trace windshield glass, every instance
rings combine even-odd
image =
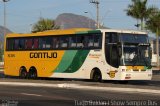
[[[124,63],[122,64],[126,65],[130,65],[135,66],[135,65],[142,66],[140,65],[145,66],[149,66],[150,64],[149,50],[149,46],[139,46],[129,45],[125,45],[123,49],[123,54],[124,54],[123,58],[124,56],[123,60],[124,58]]]
[[[132,34],[122,33],[120,37],[120,41],[123,42],[136,43],[149,43],[148,38],[149,37],[145,34]]]

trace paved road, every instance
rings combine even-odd
[[[4,78],[3,72],[1,72],[0,75],[0,82],[23,82],[21,83],[25,82],[42,83],[47,83],[51,84],[50,83],[54,84],[65,83],[76,84],[80,84],[89,86],[110,87],[115,87],[130,88],[135,88],[150,89],[160,90],[160,73],[156,74],[153,75],[153,79],[150,81],[129,81],[129,83],[125,84],[120,84],[116,81],[103,81],[102,83],[92,82],[89,80],[84,80],[68,79],[46,79],[48,78],[44,79],[33,80],[27,79],[20,79],[16,77],[10,78]]]
[[[133,93],[123,93],[102,91],[92,90],[83,90],[68,88],[59,88],[41,87],[28,87],[10,86],[0,86],[0,100],[3,100],[2,104],[10,102],[12,103],[16,103],[21,106],[21,105],[26,106],[30,105],[39,106],[44,106],[44,105],[48,106],[52,106],[56,104],[56,106],[74,106],[76,102],[77,104],[81,102],[82,101],[92,100],[92,101],[96,100],[97,101],[101,100],[102,101],[115,100],[113,101],[120,100],[129,101],[133,100],[136,101],[136,100],[140,101],[144,101],[148,103],[148,101],[150,101],[154,102],[159,105],[158,101],[160,97],[160,95],[154,95],[139,93],[141,94]]]
[[[84,104],[89,100],[94,103],[94,100],[104,100],[105,103],[110,103],[106,105],[108,106],[116,106],[114,105],[120,106],[115,103],[119,103],[118,102],[113,100],[124,100],[125,103],[132,103],[130,100],[139,100],[134,102],[133,103],[141,103],[143,102],[148,104],[149,105],[148,103],[152,104],[152,106],[159,106],[160,104],[157,100],[160,100],[160,74],[155,74],[152,81],[131,81],[127,84],[120,84],[115,81],[105,81],[101,83],[92,82],[88,80],[82,80],[64,79],[66,80],[58,79],[41,79],[35,80],[12,78],[4,78],[2,73],[1,75],[0,82],[0,101],[1,99],[0,105],[5,103],[12,104],[16,104],[24,106],[32,105],[37,106],[54,106],[52,105],[61,106],[76,106],[74,105],[81,106],[85,106]],[[72,85],[76,84],[76,87],[62,87],[67,85],[64,84],[68,84]],[[124,90],[120,91],[113,90],[115,88],[121,88]],[[22,84],[26,85],[24,86],[14,85],[14,83]],[[84,89],[82,88],[89,85],[90,89]],[[103,87],[109,89],[107,90],[98,90]],[[50,87],[51,84],[51,86],[55,86],[57,85],[61,87]],[[132,88],[132,90],[128,92],[128,88]],[[33,86],[37,84],[38,85],[39,83],[39,86]],[[45,84],[49,84],[46,87]],[[11,83],[9,84],[4,84],[6,83]],[[155,92],[153,93],[153,95],[151,91]],[[120,105],[122,106],[125,106],[126,104],[125,105]],[[78,88],[83,87],[80,89]],[[90,88],[95,88],[93,89]],[[140,89],[141,91],[138,90]],[[133,92],[131,91],[134,90]]]

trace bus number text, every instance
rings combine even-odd
[[[15,54],[8,54],[8,57],[15,57]]]

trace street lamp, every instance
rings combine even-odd
[[[89,21],[88,27],[89,29],[91,25],[89,24],[91,23],[89,18],[87,16],[88,21]],[[86,11],[83,13],[88,14],[88,12]]]
[[[96,5],[97,13],[97,23],[96,21],[97,25],[97,29],[101,28],[100,27],[99,20],[99,4],[100,4],[99,0],[90,0],[90,3],[92,3]]]

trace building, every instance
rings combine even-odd
[[[152,51],[152,66],[156,66],[157,64],[157,57],[156,44],[156,39],[152,38],[150,38],[150,40]],[[160,45],[159,47],[159,57],[160,55]],[[160,44],[160,39],[159,41],[159,46]],[[160,62],[160,59],[159,60]]]

